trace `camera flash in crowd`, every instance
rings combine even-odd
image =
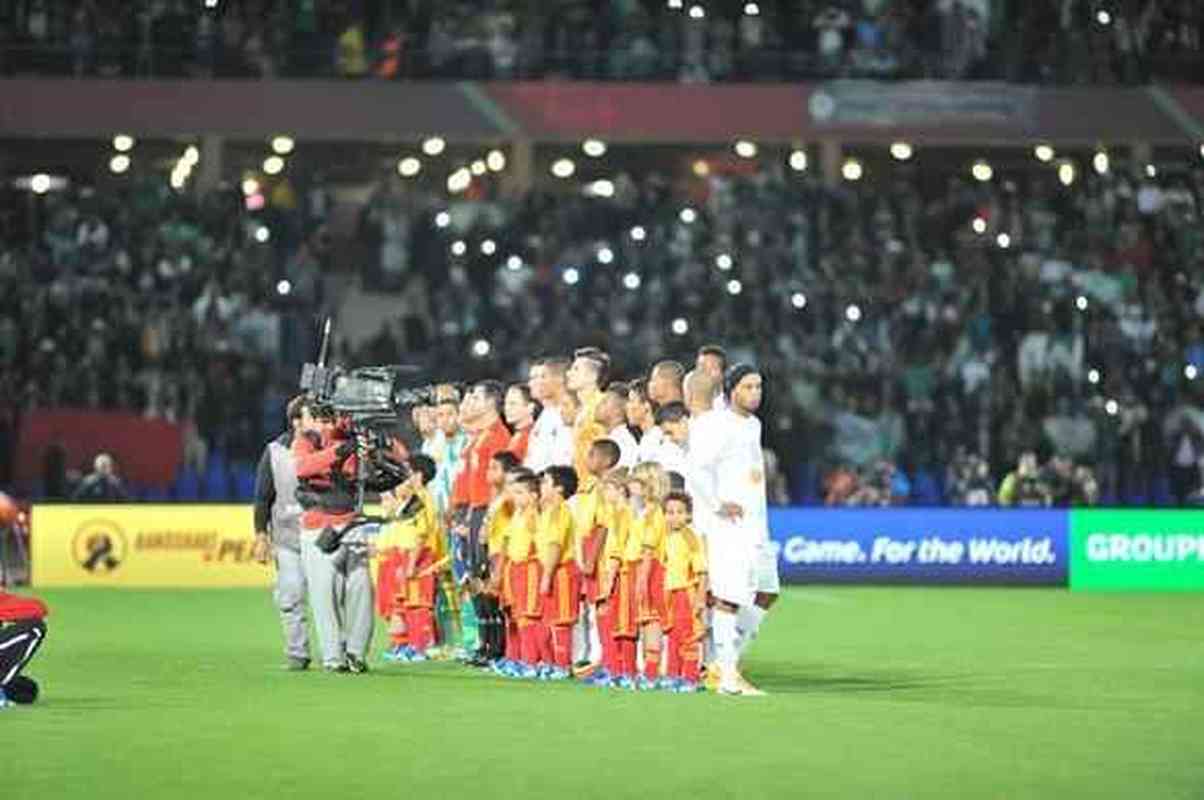
[[[501,150],[493,149],[487,154],[485,159],[487,168],[493,172],[500,172],[505,169],[506,163],[506,159],[504,154]]]
[[[277,294],[281,296],[288,296],[291,292],[291,283],[286,279],[282,279],[277,283],[276,288]]]
[[[585,140],[582,144],[582,150],[584,154],[592,158],[598,158],[603,156],[608,151],[605,142],[595,138],[591,138]]]
[[[1184,375],[1187,380],[1194,381],[1198,375],[1198,369],[1195,364],[1187,364],[1184,369]]]
[[[1108,399],[1105,404],[1105,411],[1108,415],[1113,416],[1117,415],[1119,411],[1119,405],[1117,401],[1113,399]]]
[[[439,228],[447,228],[450,224],[451,218],[448,211],[439,211],[435,217],[435,225]]]
[[[590,194],[597,197],[610,198],[614,196],[615,192],[615,187],[613,181],[606,179],[600,179],[591,183],[588,188]]]
[[[114,136],[112,144],[115,150],[122,153],[127,152],[134,147],[135,141],[133,137],[125,134],[118,134]],[[1204,151],[1204,146],[1201,150]]]
[[[1087,376],[1088,382],[1094,385],[1099,383],[1101,379],[1101,373],[1096,369],[1093,368],[1088,371]]]
[[[634,291],[640,288],[642,281],[638,273],[632,272],[628,272],[623,279],[623,283],[626,289]]]
[[[1112,17],[1109,11],[1105,9],[1100,9],[1096,15],[1096,20],[1100,26],[1106,26],[1110,25],[1112,21]]]
[[[119,154],[112,157],[109,163],[110,170],[115,174],[122,174],[126,172],[130,165],[130,157],[124,154]]]
[[[200,157],[199,149],[194,145],[190,145],[186,149],[181,159],[191,167],[196,165],[199,161]]]
[[[972,221],[971,226],[974,232],[980,235],[985,234],[987,227],[987,222],[982,216],[976,216]]]
[[[693,5],[688,12],[691,19],[699,20],[705,18],[705,9],[700,5]]]
[[[842,167],[842,175],[847,181],[854,182],[860,180],[863,176],[864,170],[861,164],[858,160],[850,158],[845,161]]]
[[[1034,150],[1034,154],[1037,160],[1047,163],[1053,159],[1055,155],[1054,149],[1050,146],[1045,144],[1035,146]]]
[[[747,16],[758,16],[760,13],[760,9],[758,4],[754,2],[747,2],[744,6],[744,14]]]
[[[269,228],[265,226],[259,226],[255,231],[254,235],[257,242],[261,243],[265,243],[269,241],[271,237],[271,233]]]
[[[644,241],[646,237],[646,231],[644,227],[638,225],[631,228],[630,232],[630,236],[633,241],[640,242]]]
[[[285,163],[281,157],[273,155],[265,159],[263,163],[263,171],[269,175],[274,175],[278,174],[284,169]]]
[[[1097,152],[1093,159],[1093,167],[1098,175],[1104,175],[1108,173],[1110,168],[1110,159],[1107,153],[1101,150]]]
[[[259,192],[260,186],[259,182],[253,178],[247,178],[242,181],[241,188],[244,195],[249,196],[253,195]]]
[[[996,238],[996,241],[999,248],[1004,249],[1010,248],[1011,242],[1011,238],[1009,234],[1005,232],[1001,232]]]
[[[506,261],[506,268],[512,271],[517,271],[521,269],[523,265],[522,259],[517,255],[510,255]]]
[[[681,336],[685,335],[689,330],[689,325],[686,319],[680,317],[673,320],[671,324],[671,331],[675,334]]]
[[[285,136],[277,136],[272,139],[271,144],[272,150],[278,155],[284,156],[289,154],[295,149],[295,141],[291,137]]]
[[[808,166],[808,157],[805,151],[797,149],[791,152],[788,163],[792,170],[799,172],[805,171]]]
[[[471,183],[472,177],[470,171],[466,168],[461,167],[453,172],[447,179],[447,187],[449,191],[454,194],[460,193],[466,190]]]
[[[733,265],[733,261],[732,256],[726,253],[721,253],[716,257],[715,262],[717,268],[721,271],[728,271],[732,269]]]
[[[551,172],[553,176],[562,179],[570,178],[575,172],[575,165],[573,161],[567,158],[561,158],[554,162],[551,167]]]
[[[480,250],[483,255],[490,256],[494,255],[497,249],[495,241],[491,239],[485,239],[480,246]]]
[[[805,294],[801,292],[794,292],[791,297],[791,303],[794,308],[800,310],[804,309],[807,303],[807,299]]]
[[[451,253],[455,256],[463,256],[467,251],[467,244],[462,240],[455,240],[451,246]]]
[[[851,304],[847,306],[845,313],[846,318],[849,322],[856,323],[862,318],[862,312],[860,308],[857,304]]]
[[[446,145],[444,139],[437,137],[429,137],[422,144],[422,149],[425,154],[431,157],[437,156],[444,152]]]
[[[477,159],[472,162],[470,166],[470,171],[473,176],[483,176],[487,171],[487,165],[483,159]]]
[[[740,140],[735,143],[734,148],[735,153],[742,158],[751,159],[757,155],[757,146],[754,142],[747,140]]]
[[[726,288],[728,293],[734,296],[739,295],[742,291],[742,283],[736,279],[732,279],[727,282]]]
[[[1152,179],[1157,177],[1157,167],[1153,164],[1147,164],[1145,168],[1145,173],[1147,177]]]
[[[1077,176],[1075,168],[1073,164],[1069,162],[1065,162],[1059,166],[1058,173],[1059,181],[1065,186],[1069,187],[1074,183]]]
[[[691,224],[696,220],[697,216],[696,212],[691,207],[687,207],[682,209],[679,215],[681,222],[685,224]]]
[[[906,161],[911,159],[914,153],[913,148],[909,143],[900,141],[892,144],[890,150],[892,157],[899,161]]]
[[[987,161],[983,160],[978,160],[972,167],[972,176],[980,182],[989,182],[993,177],[993,169]]]
[[[611,264],[614,260],[614,254],[610,247],[604,246],[597,251],[596,257],[598,261],[603,264]]]
[[[680,10],[683,6],[682,0],[667,0],[667,7],[672,10]]]
[[[421,168],[421,162],[415,157],[412,156],[401,159],[398,164],[398,171],[401,176],[406,177],[412,177],[418,174]]]
[[[563,281],[570,286],[575,285],[579,282],[580,276],[579,271],[575,268],[570,267],[563,272]]]
[[[1075,305],[1078,310],[1082,312],[1087,310],[1089,303],[1087,297],[1083,295],[1079,295],[1075,301]]]
[[[482,338],[475,340],[472,346],[472,354],[478,358],[484,358],[489,355],[491,349],[491,345],[488,340]]]

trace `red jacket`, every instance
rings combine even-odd
[[[525,460],[529,447],[529,443],[532,427],[530,425],[525,428],[520,429],[515,432],[510,439],[507,449],[518,459],[520,464]]]
[[[32,597],[26,597],[10,594],[0,591],[0,622],[10,622],[28,619],[41,619],[49,615],[48,607],[41,601]]]
[[[299,480],[310,480],[314,485],[330,487],[329,475],[338,459],[337,450],[347,440],[339,434],[322,438],[320,445],[315,445],[310,436],[300,435],[293,437],[292,452],[296,461],[296,472]],[[328,526],[337,526],[345,524],[353,518],[353,513],[332,513],[316,508],[306,510],[302,516],[302,525],[306,528],[319,530]],[[354,479],[358,469],[356,456],[352,454],[343,462],[342,473],[349,478]]]
[[[506,450],[509,446],[511,435],[505,424],[499,419],[480,435],[468,451],[468,459],[464,468],[467,473],[467,500],[471,507],[487,507],[492,499],[492,489],[487,478],[487,472],[490,461],[496,453]]]

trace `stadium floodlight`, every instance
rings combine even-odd
[[[705,18],[705,9],[700,5],[695,4],[689,10],[689,15],[691,19],[699,20]]]
[[[555,177],[562,179],[570,178],[575,172],[576,167],[573,161],[567,158],[562,158],[555,161],[551,166],[551,174]]]
[[[582,150],[584,154],[592,158],[601,158],[607,151],[607,145],[602,140],[595,138],[590,138],[583,141],[582,146]]]
[[[635,291],[641,287],[642,280],[639,274],[634,272],[628,272],[623,279],[623,284],[627,290]]]
[[[290,137],[281,135],[273,138],[271,142],[271,146],[274,153],[281,156],[285,156],[293,152],[295,145],[295,140]]]
[[[606,265],[613,263],[615,256],[613,250],[607,246],[603,246],[596,252],[596,257],[599,262]]]
[[[451,217],[449,211],[439,211],[435,217],[435,225],[439,228],[445,228],[449,226],[451,221]]]
[[[486,162],[482,159],[477,159],[470,163],[470,171],[473,176],[483,176],[487,171],[487,167]]]
[[[1039,144],[1034,149],[1034,155],[1036,159],[1044,163],[1052,161],[1055,156],[1055,152],[1052,147],[1046,144]]]
[[[980,182],[988,182],[994,177],[993,169],[987,161],[983,160],[979,160],[974,163],[971,170],[972,176]]]
[[[497,248],[496,242],[491,239],[485,239],[480,246],[480,251],[483,255],[490,256],[495,255]]]
[[[631,227],[630,236],[633,241],[640,242],[644,241],[646,238],[646,231],[644,227],[639,225]]]
[[[115,174],[123,174],[128,170],[131,162],[129,156],[122,154],[117,154],[110,159],[109,166],[110,171]]]
[[[278,174],[284,169],[285,163],[283,158],[273,155],[265,159],[262,166],[263,172],[269,175],[274,175]]]
[[[808,167],[808,157],[805,151],[800,149],[796,149],[791,152],[788,161],[789,166],[795,171],[800,172],[805,171]]]
[[[749,140],[737,140],[734,145],[734,151],[739,157],[749,159],[756,157],[758,150],[756,143]]]
[[[571,286],[577,284],[580,279],[580,273],[576,268],[570,267],[564,271],[562,278],[565,283]]]
[[[726,289],[729,294],[735,296],[741,294],[743,287],[741,282],[736,279],[730,279],[726,285]]]
[[[113,137],[112,144],[114,149],[119,152],[127,152],[133,148],[135,144],[135,139],[127,134],[118,134]]]
[[[472,354],[478,358],[484,358],[488,356],[491,351],[491,345],[489,341],[483,338],[475,340],[472,346]]]
[[[1011,242],[1011,238],[1009,234],[1005,232],[1000,232],[996,238],[997,245],[1001,249],[1006,249],[1010,248]]]
[[[901,141],[893,143],[890,147],[890,152],[893,158],[899,161],[906,161],[911,159],[914,154],[914,150],[911,144]]]
[[[679,317],[673,320],[671,324],[671,331],[675,334],[681,336],[686,334],[689,330],[689,324],[687,320]]]
[[[505,169],[506,163],[506,157],[502,151],[495,149],[490,151],[486,156],[485,162],[488,169],[493,172],[500,172]]]
[[[734,261],[731,255],[726,253],[717,254],[715,261],[716,267],[721,271],[728,271],[732,269]]]
[[[852,323],[855,323],[861,320],[862,316],[862,311],[857,304],[850,304],[846,307],[845,316],[848,321]]]
[[[403,177],[413,177],[417,175],[421,168],[421,163],[418,158],[411,156],[400,159],[397,166],[399,174]]]
[[[443,153],[446,147],[446,141],[439,137],[430,137],[422,142],[422,150],[427,156],[434,157]]]
[[[791,297],[791,303],[794,308],[800,310],[806,307],[807,301],[806,295],[802,292],[794,292]]]
[[[846,181],[855,182],[860,180],[864,174],[864,169],[860,161],[849,157],[842,166],[842,175]]]
[[[1099,150],[1093,158],[1093,167],[1097,174],[1102,175],[1106,175],[1110,169],[1110,159],[1106,151]]]
[[[467,244],[462,240],[456,240],[451,245],[450,250],[453,255],[459,257],[465,255],[467,251]]]
[[[521,269],[523,265],[523,261],[518,255],[512,254],[506,259],[506,268],[512,271],[517,271]]]
[[[697,218],[697,214],[694,209],[687,207],[682,209],[678,216],[681,222],[688,225],[693,223]]]

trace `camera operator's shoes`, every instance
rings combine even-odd
[[[358,656],[351,654],[347,654],[346,658],[348,671],[354,674],[364,674],[368,672],[369,668],[366,662]]]
[[[0,687],[0,710],[16,704],[8,699],[4,689]]]
[[[33,704],[40,695],[40,688],[37,682],[33,679],[24,675],[18,675],[12,679],[3,691],[9,702],[19,705]]]
[[[331,673],[347,673],[350,671],[348,665],[345,663],[340,663],[338,664],[326,664],[323,668],[324,672]]]
[[[302,658],[290,657],[286,661],[285,670],[291,672],[299,672],[308,670],[311,660]]]

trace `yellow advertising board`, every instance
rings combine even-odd
[[[32,511],[31,528],[32,583],[36,587],[264,587],[272,584],[272,568],[254,562],[251,557],[254,534],[251,505],[203,505],[141,504],[137,505],[35,505]]]

